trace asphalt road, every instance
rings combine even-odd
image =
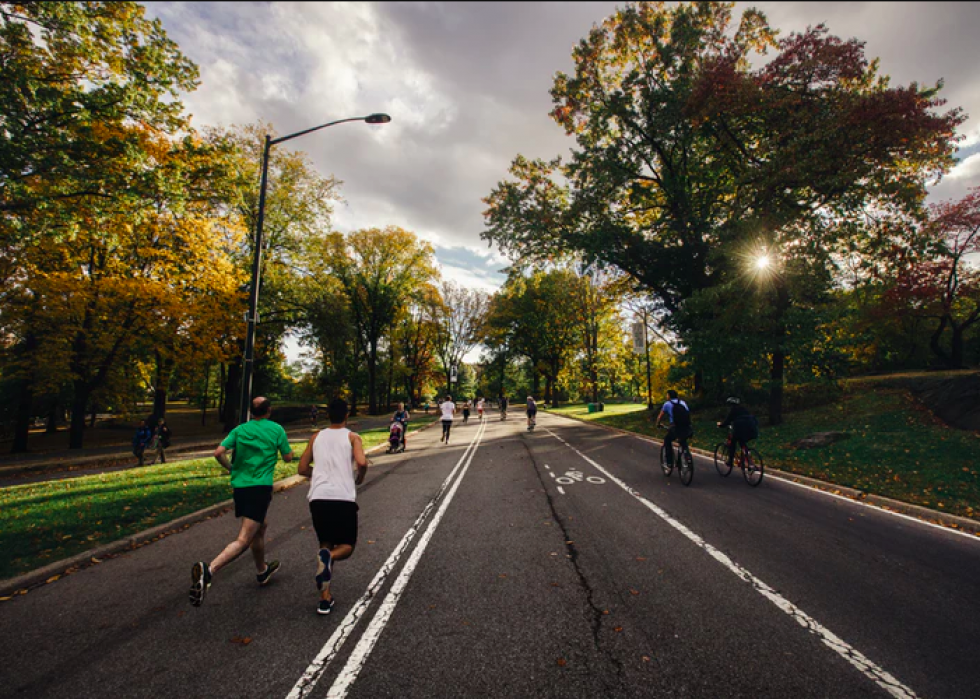
[[[721,479],[709,461],[696,458],[695,482],[687,488],[655,467],[655,444],[551,415],[539,415],[537,431],[528,434],[519,418],[455,425],[450,445],[440,444],[438,427],[411,437],[405,455],[377,455],[359,494],[361,532],[354,556],[335,567],[333,615],[316,615],[315,541],[306,504],[306,484],[277,494],[270,509],[268,554],[284,565],[266,588],[256,586],[250,557],[243,557],[218,574],[202,608],[192,608],[186,599],[191,563],[211,560],[238,530],[229,513],[0,604],[0,627],[5,651],[0,670],[0,695],[16,697],[786,697],[977,697],[980,691],[980,541],[769,477],[757,489],[748,487],[737,472]]]

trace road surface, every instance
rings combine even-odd
[[[736,472],[722,479],[708,460],[697,457],[694,483],[687,489],[655,467],[656,444],[541,412],[533,434],[513,412],[510,419],[455,424],[450,445],[440,444],[438,428],[413,436],[406,454],[376,456],[360,494],[360,540],[352,558],[336,564],[333,591],[338,602],[331,616],[316,615],[315,545],[304,484],[275,495],[270,511],[268,555],[283,562],[269,586],[258,588],[248,555],[221,571],[201,608],[188,604],[189,570],[195,560],[211,560],[238,531],[232,514],[223,515],[0,604],[0,627],[6,652],[0,673],[0,695],[14,697],[722,697],[977,697],[980,680],[980,540],[771,478],[750,489]]]

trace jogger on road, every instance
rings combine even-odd
[[[311,437],[298,465],[298,474],[311,479],[308,497],[310,510],[319,545],[315,581],[320,594],[317,612],[324,615],[329,614],[335,604],[330,589],[334,562],[348,558],[356,547],[358,521],[355,487],[363,483],[368,465],[361,437],[345,427],[349,407],[344,399],[336,399],[330,403],[328,411],[330,426]],[[353,476],[353,465],[357,466],[357,478]]]
[[[292,461],[293,454],[284,428],[270,419],[272,403],[265,397],[256,397],[251,404],[252,420],[235,427],[214,451],[214,457],[231,475],[236,518],[243,518],[237,539],[229,544],[210,564],[201,561],[192,565],[192,582],[189,593],[192,606],[200,606],[211,584],[213,576],[222,568],[250,549],[255,563],[257,582],[264,586],[280,566],[279,561],[265,562],[266,513],[271,502],[275,468],[280,452],[286,462]],[[230,450],[233,457],[229,463],[227,454]]]
[[[449,444],[450,431],[454,420],[455,404],[453,403],[450,395],[446,395],[445,400],[440,406],[442,427],[443,433],[440,441]]]

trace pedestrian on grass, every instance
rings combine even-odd
[[[141,420],[134,436],[132,444],[133,448],[133,453],[139,460],[138,466],[144,466],[144,456],[146,447],[152,438],[154,434],[147,424],[147,420]]]
[[[455,404],[453,403],[450,395],[446,395],[445,400],[440,406],[442,427],[443,433],[440,441],[449,444],[450,431],[454,420]]]
[[[293,455],[284,428],[270,419],[272,403],[265,397],[256,397],[251,403],[251,414],[253,419],[234,428],[214,452],[214,457],[231,475],[236,518],[243,519],[237,539],[229,544],[210,564],[201,561],[192,565],[192,583],[189,594],[192,606],[200,606],[216,572],[251,549],[259,585],[266,585],[280,566],[279,561],[265,562],[266,514],[272,498],[275,467],[280,453],[286,462],[292,461]],[[232,452],[232,460],[228,459],[227,452]]]
[[[165,450],[171,446],[171,431],[164,418],[160,416],[155,433],[157,453],[160,463],[166,463],[165,454]]]
[[[350,557],[356,545],[358,524],[358,506],[356,502],[356,486],[363,484],[368,465],[361,437],[347,428],[348,407],[344,399],[335,399],[328,407],[330,426],[311,437],[298,465],[298,474],[311,479],[308,497],[311,516],[319,544],[315,581],[321,594],[316,613],[325,615],[330,613],[335,603],[330,588],[334,562]],[[357,476],[352,475],[355,464],[357,468]]]

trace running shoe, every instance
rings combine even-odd
[[[212,576],[208,564],[204,562],[198,562],[193,564],[191,573],[192,581],[189,592],[190,603],[194,606],[201,606],[207,591],[211,585]]]
[[[317,555],[317,573],[315,578],[318,590],[323,590],[323,585],[331,580],[332,572],[332,558],[328,549],[320,549]]]
[[[317,609],[317,613],[321,615],[329,615],[336,601],[332,598],[328,600],[320,600]]]
[[[256,575],[258,583],[263,586],[267,584],[274,573],[277,572],[280,567],[280,563],[277,559],[270,562],[266,562],[266,570],[264,573]]]

